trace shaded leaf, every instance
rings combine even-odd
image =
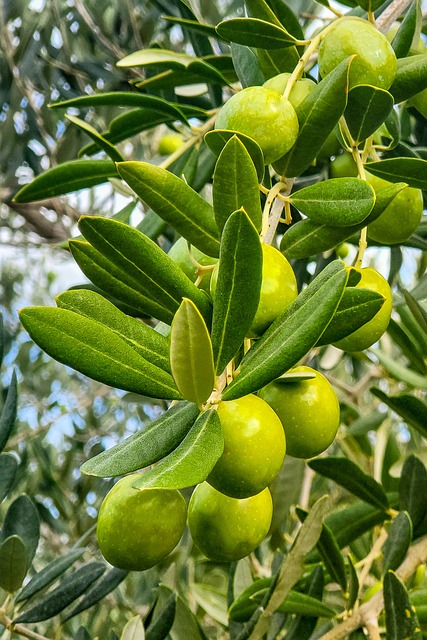
[[[394,411],[403,418],[405,422],[415,428],[427,439],[427,403],[421,399],[409,394],[405,393],[393,396],[389,396],[384,392],[378,388],[372,387],[370,392],[389,406]]]
[[[136,615],[128,620],[124,628],[120,637],[120,640],[145,640],[145,635],[144,626],[140,616]]]
[[[377,349],[370,348],[370,352],[376,357],[381,365],[396,379],[416,388],[427,389],[427,377],[419,374],[397,362],[396,359],[389,356]]]
[[[299,616],[292,621],[287,632],[288,640],[309,640],[317,623],[317,619],[307,616]],[[324,587],[324,574],[323,569],[319,564],[313,571],[307,580],[305,592],[308,596],[315,598],[320,601],[322,600]]]
[[[347,546],[352,542],[375,526],[384,522],[384,520],[390,518],[383,509],[377,509],[365,503],[358,502],[338,510],[326,517],[325,521],[327,525],[332,531],[341,549]]]
[[[411,3],[402,21],[396,34],[391,43],[396,55],[398,59],[407,56],[412,46],[414,38],[418,38],[418,26],[419,22],[422,18],[421,6],[419,0],[414,0],[416,1]]]
[[[103,151],[110,157],[113,162],[119,162],[124,160],[122,155],[115,146],[102,136],[97,130],[84,120],[65,113],[65,117],[73,124],[78,127],[88,135],[97,145]]]
[[[90,587],[77,605],[65,616],[64,621],[68,620],[78,614],[86,610],[98,602],[111,592],[125,579],[128,574],[127,571],[114,567],[101,577],[94,585]]]
[[[424,90],[427,84],[427,53],[416,55],[398,59],[397,64],[397,71],[396,76],[389,90],[394,97],[395,103],[399,103],[410,98],[420,92]]]
[[[352,610],[357,602],[359,590],[359,581],[357,573],[350,555],[347,556],[348,572],[348,594],[347,609]]]
[[[422,331],[427,335],[427,313],[414,297],[412,296],[410,292],[405,289],[401,289],[403,294],[407,305],[417,323]]]
[[[296,39],[283,27],[279,26],[258,18],[232,18],[223,21],[217,25],[216,30],[219,35],[226,40],[251,47],[258,47],[262,43],[262,49],[280,49],[295,45]]]
[[[243,144],[251,157],[257,172],[258,180],[260,183],[264,176],[264,162],[263,153],[256,141],[244,134],[230,130],[215,129],[207,133],[204,138],[205,142],[212,151],[214,153],[219,156],[223,149],[230,139],[237,137]]]
[[[385,610],[385,619],[387,634],[387,640],[421,640],[422,636],[419,631],[415,612],[410,602],[408,594],[404,585],[392,571],[388,571],[385,575],[383,583],[384,602]]]
[[[386,119],[393,107],[393,97],[389,92],[374,86],[366,85],[357,85],[350,90],[348,97],[348,103],[344,114],[351,136],[357,145],[372,135]]]
[[[0,587],[9,593],[13,593],[20,588],[26,575],[28,566],[27,549],[22,539],[17,535],[12,535],[4,539],[0,546]]]
[[[0,503],[7,497],[14,483],[16,477],[18,466],[18,462],[15,455],[8,453],[2,453],[0,456]]]
[[[172,453],[165,457],[152,469],[143,475],[135,484],[135,488],[151,487],[179,489],[195,485],[204,481],[223,452],[224,444],[220,420],[215,410],[210,410],[201,414],[183,440]]]
[[[411,187],[421,189],[427,189],[427,160],[419,158],[405,157],[399,158],[390,158],[376,162],[367,164],[366,167],[369,172],[376,176],[394,183],[399,182],[404,182]]]
[[[390,570],[396,570],[406,556],[412,540],[412,522],[409,514],[405,511],[401,511],[392,522],[388,531],[388,537],[383,547],[383,574]]]
[[[250,48],[236,43],[231,43],[231,54],[238,78],[243,88],[251,86],[258,86],[263,84],[265,80],[257,57],[254,51]]]
[[[171,593],[167,597],[162,607],[157,611],[158,607],[157,605],[154,613],[155,619],[151,622],[146,631],[146,640],[164,640],[167,636],[173,625],[176,611],[177,597],[175,593]]]
[[[26,494],[22,494],[14,500],[8,509],[4,518],[3,526],[0,539],[3,541],[12,536],[19,536],[25,545],[28,565],[26,566],[30,567],[37,548],[39,539],[39,518],[37,510],[32,500]]]
[[[405,461],[402,470],[399,485],[399,494],[400,508],[408,512],[415,528],[421,523],[427,512],[427,471],[422,461],[414,455],[410,455]]]
[[[0,452],[4,450],[15,424],[17,413],[17,405],[18,395],[16,371],[14,370],[12,374],[11,379],[0,417]]]

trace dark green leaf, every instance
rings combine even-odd
[[[382,523],[388,518],[383,509],[376,509],[365,503],[357,502],[347,507],[345,507],[329,515],[325,520],[326,524],[333,532],[340,548],[342,549],[375,526]]]
[[[0,587],[10,593],[17,591],[20,587],[26,575],[28,566],[27,549],[22,539],[17,535],[12,535],[4,539],[0,546]]]
[[[195,404],[200,408],[212,393],[215,382],[215,374],[211,339],[205,321],[192,301],[184,297],[171,325],[170,344],[170,352],[172,373],[178,389],[186,399]]]
[[[39,518],[37,510],[32,501],[27,495],[22,494],[12,502],[5,515],[0,539],[3,541],[12,536],[18,535],[24,543],[26,548],[27,562],[28,568],[31,564],[37,548],[39,539]]]
[[[152,397],[174,399],[179,399],[180,395],[170,374],[148,362],[114,332],[100,323],[68,310],[49,307],[33,307],[24,309],[20,313],[21,322],[37,344],[52,357],[62,363],[72,367],[90,377],[106,384]]]
[[[78,614],[86,610],[98,602],[111,592],[125,579],[129,572],[114,567],[100,578],[94,585],[90,587],[78,604],[65,616],[64,621],[68,620]]]
[[[422,375],[427,375],[427,366],[417,341],[404,325],[401,324],[391,318],[387,328],[387,332],[391,338],[401,350],[404,355],[408,360],[413,369]]]
[[[405,16],[401,23],[397,32],[391,43],[396,55],[398,59],[407,56],[413,44],[414,38],[418,38],[418,26],[422,19],[422,13],[419,0],[416,0],[411,3]]]
[[[371,12],[376,10],[377,9],[383,4],[383,0],[357,0],[357,4],[365,10],[366,12],[371,11]]]
[[[30,183],[21,188],[14,197],[14,202],[21,203],[46,199],[62,195],[82,189],[92,187],[105,182],[111,177],[117,176],[117,170],[115,164],[110,160],[75,160],[63,163],[50,169],[39,175]]]
[[[77,117],[66,114],[65,117],[73,124],[78,127],[88,135],[95,143],[95,144],[109,156],[113,162],[119,162],[124,160],[122,155],[115,146],[106,139],[93,127],[85,121]]]
[[[179,402],[144,428],[110,449],[101,453],[84,463],[81,468],[82,472],[91,475],[102,477],[116,477],[148,466],[157,462],[175,449],[188,433],[197,418],[199,411],[196,405],[185,402]]]
[[[375,201],[375,193],[372,187],[366,182],[357,178],[334,178],[314,184],[297,191],[290,196],[291,203],[311,219],[319,224],[347,227],[358,224],[365,220],[373,208]]]
[[[411,294],[406,289],[402,289],[403,294],[407,305],[417,323],[422,331],[427,335],[427,314],[425,310]]]
[[[134,486],[138,488],[147,487],[154,487],[174,489],[180,489],[194,485],[204,481],[223,452],[224,444],[220,420],[215,410],[210,410],[200,415],[184,439],[173,452],[164,458],[152,469],[141,476]]]
[[[282,27],[257,18],[232,18],[221,22],[217,25],[216,30],[219,35],[226,40],[251,47],[258,47],[262,43],[262,49],[282,49],[295,44],[296,39]]]
[[[97,562],[90,562],[79,568],[65,578],[60,585],[45,595],[32,607],[18,616],[13,623],[30,622],[36,622],[46,620],[55,616],[61,612],[87,590],[91,584],[97,580],[104,572],[107,566],[103,563]]]
[[[263,258],[261,245],[258,233],[243,209],[231,215],[225,225],[221,242],[220,259],[218,277],[214,299],[212,330],[212,342],[216,371],[218,375],[223,371],[228,363],[236,354],[249,330],[258,307],[262,278],[262,268]]]
[[[427,53],[398,59],[397,64],[397,73],[394,81],[389,90],[394,97],[395,103],[399,103],[410,98],[424,90],[427,84]]]
[[[198,194],[180,179],[164,169],[144,162],[126,162],[118,164],[118,169],[121,176],[145,203],[153,209],[156,213],[170,224],[184,237],[192,244],[208,255],[217,257],[219,253],[219,233],[214,220],[212,207]]]
[[[265,80],[257,57],[254,51],[250,48],[236,43],[231,43],[231,52],[234,66],[243,89],[250,86],[258,86],[263,84]]]
[[[402,470],[399,486],[399,492],[400,508],[408,512],[415,528],[421,523],[427,512],[427,472],[424,463],[414,455],[410,455],[405,461]]]
[[[260,232],[262,221],[262,213],[260,201],[259,183],[255,166],[245,146],[237,136],[233,136],[225,145],[220,154],[217,161],[213,178],[213,202],[215,218],[218,227],[221,233],[227,220],[232,213],[243,208],[256,229]]]
[[[317,156],[323,145],[344,112],[347,102],[348,74],[352,58],[342,62],[327,76],[322,80],[296,109],[299,122],[299,135],[293,148],[273,166],[277,172],[288,177],[299,176],[304,170],[308,168]]]
[[[389,92],[374,86],[366,85],[357,85],[350,90],[348,97],[348,103],[344,114],[351,136],[357,145],[372,135],[386,119],[393,107],[393,97]]]
[[[412,395],[405,393],[393,396],[389,396],[381,390],[373,387],[371,391],[374,395],[389,406],[394,411],[403,418],[405,422],[415,428],[427,439],[427,405],[425,401]]]
[[[145,640],[164,640],[167,636],[172,627],[175,617],[177,602],[177,595],[174,593],[170,593],[167,597],[162,607],[157,611],[157,604],[154,613],[155,618],[147,628],[145,636]]]
[[[267,79],[284,72],[292,72],[299,60],[299,55],[297,47],[289,46],[283,49],[268,50],[260,48],[256,49],[257,56],[262,72],[266,79]]]
[[[315,345],[334,315],[343,294],[347,279],[347,272],[342,261],[334,261],[326,267],[271,326],[248,352],[242,361],[239,374],[223,393],[223,398],[229,400],[234,399],[258,390],[281,375],[293,366]]]
[[[4,354],[5,334],[4,327],[3,315],[0,310],[0,367],[1,365],[3,360]]]
[[[298,616],[292,621],[287,631],[287,640],[309,640],[317,623],[317,619],[309,616]],[[320,601],[322,600],[324,587],[324,574],[322,566],[318,565],[312,572],[307,581],[305,591],[306,594]]]
[[[410,602],[408,594],[404,585],[392,571],[388,571],[385,575],[383,585],[386,629],[387,631],[387,640],[421,640],[422,636],[419,630],[414,609]]]
[[[204,23],[198,22],[197,20],[185,19],[167,15],[163,15],[162,18],[168,22],[179,25],[185,29],[193,30],[196,32],[206,35],[210,37],[217,38],[217,33],[215,27],[211,25]]]
[[[352,610],[357,602],[359,590],[359,581],[357,573],[350,555],[347,556],[348,570],[348,594],[347,609]]]
[[[300,24],[299,19],[290,6],[283,0],[267,0],[267,3],[271,10],[279,21],[281,25],[287,29],[287,31],[300,40],[304,40],[305,39],[303,30]],[[268,19],[268,17],[264,17],[264,19]]]
[[[383,547],[383,574],[390,570],[396,570],[404,559],[410,546],[412,539],[412,522],[409,514],[405,511],[401,511],[392,522],[388,531],[388,537]]]
[[[18,394],[16,373],[14,369],[12,374],[10,384],[8,388],[6,397],[0,417],[0,452],[3,451],[11,434],[15,423],[17,412],[17,406]]]
[[[15,455],[8,453],[2,453],[0,456],[0,503],[7,497],[14,483],[18,467],[18,462]]]
[[[51,562],[47,565],[28,582],[23,589],[19,592],[15,598],[15,602],[19,602],[28,599],[41,590],[50,585],[53,581],[64,573],[76,560],[82,556],[84,549],[80,548],[70,552],[63,557],[61,557]]]
[[[318,458],[309,462],[309,466],[317,473],[331,479],[361,499],[376,507],[387,511],[389,505],[387,497],[381,485],[375,481],[372,477],[366,474],[354,463],[349,459],[329,456],[328,458]]]
[[[387,413],[374,410],[366,415],[362,415],[355,419],[350,425],[347,430],[348,435],[354,436],[365,435],[371,430],[376,430],[383,422],[387,416]]]
[[[264,163],[263,152],[257,143],[250,137],[235,131],[217,129],[208,132],[205,136],[204,140],[213,153],[219,156],[225,146],[230,139],[236,137],[244,144],[255,166],[259,182],[261,182],[264,176]]]
[[[366,169],[371,173],[376,176],[394,183],[400,182],[404,182],[411,187],[421,189],[427,189],[427,160],[419,158],[402,157],[400,158],[390,158],[376,162],[367,164]]]

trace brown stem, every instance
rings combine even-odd
[[[14,625],[12,621],[6,614],[3,609],[0,609],[0,623],[7,629],[13,633],[15,633],[31,640],[51,640],[45,636],[39,634],[27,628],[20,624]]]
[[[383,33],[387,32],[390,27],[404,12],[408,8],[412,2],[412,0],[394,0],[385,10],[378,19],[376,23],[377,29]]]

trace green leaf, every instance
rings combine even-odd
[[[61,612],[70,604],[85,592],[91,584],[97,580],[104,572],[106,568],[105,563],[95,562],[89,562],[75,571],[70,575],[63,579],[60,585],[46,594],[32,607],[21,614],[13,621],[15,624],[25,622],[37,622],[49,619],[55,616]]]
[[[261,231],[262,218],[259,185],[256,169],[250,155],[245,146],[237,136],[232,136],[224,146],[217,161],[213,178],[213,204],[216,223],[221,233],[229,216],[242,207],[257,230]]]
[[[98,293],[88,290],[69,290],[56,297],[56,302],[59,307],[89,318],[102,324],[113,331],[143,357],[151,363],[170,373],[169,350],[169,343],[167,339],[159,334],[146,324],[124,313]]]
[[[406,303],[414,318],[423,332],[427,335],[427,313],[410,292],[402,288],[402,292],[404,296]]]
[[[0,503],[7,497],[14,483],[16,477],[18,466],[18,461],[15,455],[8,453],[2,453],[0,456]]]
[[[215,410],[210,410],[200,415],[184,439],[173,452],[164,458],[151,470],[143,474],[134,486],[138,488],[147,487],[153,487],[173,489],[180,489],[192,486],[204,481],[222,454],[224,447],[223,435],[219,418]]]
[[[402,470],[399,486],[399,494],[400,508],[408,512],[415,528],[422,522],[427,510],[427,472],[425,466],[421,460],[414,455],[410,455],[405,461]]]
[[[403,325],[391,318],[387,328],[387,332],[395,344],[399,347],[413,369],[423,375],[427,375],[427,367],[421,350],[417,341],[407,328]]]
[[[196,405],[185,402],[179,402],[153,421],[146,427],[109,449],[82,464],[81,471],[86,474],[101,477],[116,477],[154,464],[176,449],[189,431],[197,418],[199,411]]]
[[[141,618],[138,614],[130,618],[124,627],[121,635],[119,640],[145,640],[145,635],[144,626]]]
[[[357,85],[350,90],[348,97],[348,103],[344,114],[351,136],[357,145],[372,135],[386,119],[393,107],[393,97],[388,91],[369,85]]]
[[[26,548],[27,566],[30,567],[38,545],[40,531],[39,530],[39,518],[37,510],[32,501],[26,494],[22,494],[15,499],[9,507],[4,518],[3,525],[1,532],[0,540],[4,541],[11,536],[18,536],[24,543]]]
[[[264,176],[264,172],[265,168],[264,163],[263,153],[256,141],[244,134],[230,130],[215,129],[206,133],[204,140],[213,153],[219,156],[223,149],[230,139],[237,137],[242,142],[250,156],[257,172],[258,182],[261,182]]]
[[[20,588],[27,572],[28,564],[26,545],[18,535],[13,535],[5,539],[0,546],[0,587],[9,593],[13,593]]]
[[[395,571],[405,558],[412,541],[412,522],[409,514],[405,511],[401,511],[392,522],[388,531],[388,537],[383,547],[383,574],[390,570]]]
[[[239,373],[223,394],[223,400],[231,400],[256,391],[281,375],[297,363],[317,342],[334,315],[344,291],[348,274],[342,261],[334,261],[327,266],[268,329],[248,352],[242,361]]]
[[[407,424],[412,426],[416,429],[427,439],[427,403],[420,398],[406,393],[390,396],[378,388],[372,387],[370,392],[378,398],[404,419]]]
[[[405,157],[399,158],[390,158],[376,162],[367,164],[366,169],[371,173],[376,176],[394,183],[400,182],[404,182],[411,187],[419,189],[427,189],[427,160],[419,158]]]
[[[4,327],[3,315],[0,310],[0,367],[1,365],[3,360],[4,354],[5,334]]]
[[[299,122],[299,134],[295,145],[286,155],[273,165],[277,172],[288,177],[298,176],[309,167],[317,156],[323,145],[344,112],[347,102],[348,73],[352,57],[342,62],[316,86],[296,110]]]
[[[206,294],[195,286],[190,280],[174,262],[155,242],[133,227],[111,219],[94,216],[82,216],[79,221],[79,227],[87,241],[118,269],[127,274],[127,278],[139,283],[140,288],[146,296],[160,304],[174,314],[180,306],[183,296],[191,299],[198,307],[206,319],[210,320],[211,312],[211,304]]]
[[[412,370],[402,365],[394,358],[387,355],[378,349],[370,348],[370,353],[377,358],[379,362],[394,378],[415,388],[427,389],[427,376],[420,375]]]
[[[331,514],[324,521],[332,531],[341,549],[347,546],[359,537],[377,525],[382,524],[384,520],[389,518],[383,508],[379,509],[372,507],[366,503],[356,502],[347,507],[342,508]]]
[[[424,90],[427,84],[427,53],[421,54],[398,59],[397,64],[397,73],[393,83],[388,91],[394,96],[395,103],[399,103],[410,98]]]
[[[93,606],[114,590],[126,577],[129,573],[127,571],[113,567],[113,568],[101,577],[94,585],[89,588],[80,601],[65,617],[63,621],[69,620],[69,619]]]
[[[361,288],[351,287],[347,287],[345,290],[335,314],[331,321],[317,343],[318,346],[321,345],[331,344],[349,335],[372,319],[381,308],[385,299],[383,296],[373,291]]]
[[[15,424],[17,413],[17,405],[18,395],[16,371],[14,370],[12,374],[11,379],[6,396],[0,417],[0,453],[4,450]]]
[[[117,170],[115,164],[110,160],[73,160],[51,168],[39,175],[30,183],[21,188],[13,198],[13,202],[22,203],[51,198],[98,185],[107,182],[108,178],[117,176]]]
[[[376,430],[384,421],[387,416],[387,413],[374,410],[365,415],[362,415],[355,419],[350,425],[347,430],[348,435],[354,436],[365,435],[372,430]]]
[[[263,84],[265,80],[257,57],[255,53],[251,48],[235,43],[231,43],[231,53],[234,66],[243,89],[250,86],[258,86]]]
[[[100,323],[65,309],[46,307],[24,308],[20,314],[21,321],[33,340],[49,355],[59,361],[102,383],[151,397],[174,399],[179,399],[180,395],[170,374],[147,361],[115,333]]]
[[[298,17],[287,3],[283,0],[267,0],[267,4],[281,25],[287,29],[287,31],[300,40],[304,40],[305,36]],[[268,19],[268,17],[264,17],[264,19]]]
[[[375,204],[375,193],[371,185],[361,179],[349,177],[350,178],[335,178],[316,183],[297,191],[290,196],[291,203],[311,219],[320,224],[324,224],[347,227],[358,224],[365,220]]]
[[[167,15],[162,15],[162,19],[172,23],[179,25],[185,29],[189,29],[194,31],[208,36],[216,39],[218,35],[214,26],[194,20],[188,19],[178,18],[173,16]]]
[[[282,27],[257,18],[245,18],[233,18],[225,20],[217,25],[216,30],[219,35],[226,40],[251,47],[258,47],[262,43],[262,49],[282,49],[295,44],[298,41]]]
[[[418,39],[419,35],[418,29],[422,19],[422,15],[421,4],[419,0],[416,0],[411,3],[402,21],[396,34],[391,43],[396,55],[398,59],[407,56],[413,44],[414,39]]]
[[[20,591],[15,598],[15,602],[21,602],[28,599],[52,583],[60,576],[79,558],[83,555],[84,550],[82,547],[69,552],[68,554],[53,561],[46,565],[39,573],[35,574],[29,582]]]
[[[110,157],[113,162],[119,162],[124,160],[122,155],[114,145],[104,138],[97,130],[84,120],[68,114],[64,115],[70,122],[78,127],[88,135],[97,145],[103,151]]]
[[[348,580],[349,587],[348,592],[347,610],[352,610],[357,602],[360,585],[359,582],[358,575],[350,555],[348,555],[347,560],[349,573]]]
[[[219,234],[213,215],[213,209],[203,198],[180,179],[164,169],[144,162],[126,162],[117,164],[119,174],[123,178],[142,200],[192,244],[208,255],[218,258],[219,250]]]
[[[388,571],[385,575],[383,583],[384,602],[385,610],[385,619],[387,634],[387,640],[421,640],[422,636],[419,630],[414,609],[410,602],[408,594],[404,585],[392,571]]]
[[[331,456],[327,458],[318,458],[307,463],[315,472],[332,480],[356,496],[377,508],[387,511],[389,507],[388,499],[381,485],[375,481],[372,477],[366,474],[354,463],[350,459]]]
[[[287,631],[288,640],[309,640],[317,623],[317,619],[307,616],[297,616],[291,623]],[[311,573],[306,582],[305,593],[321,602],[324,588],[324,574],[323,569],[319,564]]]
[[[370,11],[374,11],[380,7],[383,3],[383,0],[357,0],[357,4],[367,12]]]
[[[250,328],[258,308],[262,277],[263,254],[260,239],[257,231],[243,209],[231,215],[225,225],[221,242],[220,259],[217,284],[214,299],[212,330],[212,344],[216,371],[218,375],[223,371],[230,360],[234,357],[241,346]]]
[[[205,321],[192,301],[184,297],[171,325],[170,350],[171,368],[174,379],[178,389],[186,399],[201,407],[211,394],[215,383],[215,374],[211,339]]]

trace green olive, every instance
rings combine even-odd
[[[308,78],[303,78],[296,81],[289,95],[289,100],[295,109],[297,108],[316,86],[315,82]],[[271,78],[265,82],[263,86],[282,95],[292,74],[290,73],[282,73]]]

